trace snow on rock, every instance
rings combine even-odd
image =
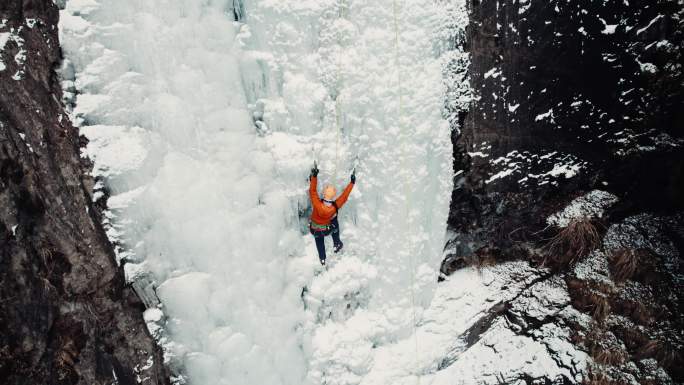
[[[553,177],[563,176],[567,179],[571,178],[576,175],[582,167],[580,164],[554,164],[553,169],[546,174]]]
[[[1,55],[4,48],[6,44],[10,37],[10,33],[8,32],[0,32],[0,55]],[[2,60],[2,57],[0,56],[0,71],[6,70],[6,66]]]
[[[606,35],[614,34],[616,30],[618,25],[607,25],[606,23],[604,30],[601,31],[602,34],[608,34]]]
[[[608,265],[608,260],[605,252],[598,250],[594,250],[585,258],[578,262],[574,269],[574,273],[575,277],[582,280],[603,283],[609,286],[613,286],[613,281],[610,276]]]
[[[570,329],[560,320],[575,316],[576,311],[570,306],[570,300],[563,279],[558,277],[547,278],[520,261],[484,269],[479,273],[469,269],[458,271],[449,277],[449,281],[436,293],[435,305],[439,304],[440,317],[424,328],[439,335],[440,320],[450,320],[451,333],[462,336],[455,345],[445,347],[436,342],[424,354],[442,358],[433,364],[439,368],[435,374],[428,376],[430,384],[514,383],[518,379],[524,377],[541,377],[578,382],[582,379],[586,369],[586,354],[576,349],[570,341]],[[496,313],[496,309],[510,307],[506,316]],[[443,300],[441,289],[449,292]],[[541,324],[531,328],[528,323]]]
[[[492,77],[492,78],[496,78],[501,75],[502,72],[500,71],[498,67],[494,67],[485,73],[484,76],[485,79]]]
[[[546,113],[538,114],[535,118],[535,122],[539,121],[548,120],[553,123],[554,121],[554,113],[553,109],[549,109]]]
[[[164,315],[162,311],[156,308],[150,308],[145,310],[146,311],[142,314],[146,322],[157,322],[161,321]]]
[[[529,151],[523,151],[513,150],[505,155],[489,161],[494,171],[490,177],[484,182],[488,184],[498,180],[514,176],[518,178],[518,183],[524,186],[530,184],[543,185],[548,183],[557,184],[558,179],[568,179],[577,175],[582,169],[586,168],[588,163],[572,155],[560,153],[556,151],[541,153],[532,153]]]
[[[146,273],[149,269],[144,262],[142,263],[126,263],[124,266],[125,277],[127,282],[133,282]]]
[[[549,216],[546,222],[550,225],[554,225],[561,228],[566,226],[574,220],[601,218],[606,210],[618,201],[618,197],[605,191],[599,190],[593,190],[588,193],[573,200],[562,210]]]
[[[512,311],[520,313],[525,312],[527,316],[534,318],[540,321],[552,314],[569,305],[569,297],[565,283],[562,278],[555,276],[553,278],[536,283],[524,291],[519,299],[512,304]]]
[[[493,175],[484,182],[488,184],[498,179],[504,178],[512,174],[519,169],[519,165],[515,163],[511,163],[509,168],[498,172]]]
[[[17,66],[17,72],[11,77],[15,80],[21,80],[24,73],[24,63],[26,62],[27,52],[24,46],[25,40],[21,37],[21,33],[24,27],[22,26],[17,28],[12,27],[7,32],[0,32],[0,71],[4,71],[7,67],[7,65],[3,60],[4,52],[7,47],[7,43],[11,41],[17,46],[17,53],[14,55],[13,59]],[[6,20],[3,20],[0,24],[0,29],[6,28]]]
[[[603,23],[604,27],[604,29],[600,32],[603,34],[610,35],[615,33],[618,26],[618,24],[608,24],[604,18],[598,17],[599,20]]]
[[[575,375],[568,369],[559,365],[555,358],[548,354],[549,348],[546,344],[539,341],[537,336],[526,336],[517,334],[507,326],[505,320],[499,319],[480,342],[469,350],[453,365],[446,370],[438,372],[431,384],[440,385],[492,383],[523,383],[518,381],[525,377],[538,378],[548,378],[563,384],[564,378],[576,380]],[[573,346],[567,342],[570,333],[552,324],[546,324],[544,332],[559,339],[552,347],[561,350],[561,356],[568,354],[565,350],[569,351],[569,363],[582,362],[584,354],[575,350]]]
[[[662,14],[660,14],[653,19],[644,27],[637,30],[636,35],[639,35],[647,30],[654,24],[659,20],[664,17]]]
[[[681,269],[681,258],[680,253],[676,245],[668,236],[663,233],[662,229],[670,225],[667,218],[657,217],[650,214],[641,214],[625,218],[621,223],[614,224],[609,227],[603,240],[603,247],[608,253],[619,249],[650,250],[664,258],[664,264],[673,276],[673,281],[680,282],[684,282],[684,275],[680,273]],[[675,217],[669,221],[677,221]]]

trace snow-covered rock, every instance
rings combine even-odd
[[[546,221],[549,225],[554,225],[561,228],[568,226],[570,222],[578,220],[586,220],[599,219],[603,217],[605,210],[609,208],[618,201],[618,197],[608,192],[600,190],[593,190],[588,193],[572,200],[564,209],[548,217]]]

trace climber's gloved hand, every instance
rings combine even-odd
[[[352,173],[351,176],[351,183],[354,184],[355,184],[356,180],[356,178],[355,173]]]
[[[311,173],[310,178],[317,177],[319,170],[315,164],[314,166],[311,170]]]

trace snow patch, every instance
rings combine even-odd
[[[485,79],[490,78],[488,77],[496,78],[501,75],[502,72],[497,68],[499,67],[494,67],[485,73],[484,76]]]
[[[489,156],[489,154],[484,153],[480,151],[475,151],[477,152],[468,152],[468,155],[472,157],[480,157],[485,158]]]
[[[562,228],[568,226],[572,221],[589,219],[602,218],[605,211],[619,200],[618,197],[608,192],[600,190],[593,190],[588,193],[573,200],[562,210],[548,217],[546,221],[549,225],[553,225]]]
[[[9,40],[11,35],[9,32],[0,32],[0,71],[6,70],[6,66],[2,60],[2,53],[4,49],[6,44]],[[4,23],[2,25],[4,28]]]
[[[619,24],[608,24],[604,18],[599,17],[599,20],[603,23],[604,27],[604,29],[600,32],[603,34],[609,35],[615,33],[617,28]]]
[[[658,70],[657,66],[652,63],[639,63],[640,67],[642,72],[652,73],[656,73]]]
[[[549,119],[548,120],[553,123],[554,122],[554,118],[553,109],[551,109],[545,113],[537,115],[535,118],[535,122]]]
[[[508,107],[509,112],[514,113],[520,106],[520,104],[511,105],[509,102]]]
[[[664,17],[664,15],[660,14],[650,21],[648,25],[638,30],[637,29],[636,35],[639,35],[647,30],[655,23],[660,19]]]
[[[521,0],[517,3],[519,4],[518,13],[520,15],[521,15],[527,12],[531,6],[531,0]]]
[[[554,164],[553,169],[542,175],[548,175],[554,177],[563,176],[567,179],[571,178],[577,175],[582,167],[580,164]]]
[[[488,184],[498,179],[501,179],[506,177],[514,173],[517,169],[518,168],[514,167],[512,168],[506,169],[496,173],[486,180],[485,183]],[[515,164],[512,165],[515,166]]]
[[[144,311],[143,316],[145,321],[148,322],[158,322],[162,320],[164,315],[162,311],[160,309],[154,308],[149,308]]]
[[[609,35],[615,33],[618,26],[617,24],[615,25],[610,25],[606,24],[601,32],[603,34]]]
[[[419,352],[435,358],[435,365],[444,363],[443,357],[448,357],[448,366],[434,374],[428,383],[449,385],[454,384],[454,379],[463,384],[488,383],[515,383],[517,376],[522,373],[537,377],[558,378],[562,376],[580,381],[588,359],[586,354],[576,349],[570,341],[570,330],[550,322],[534,331],[532,337],[515,333],[514,326],[502,317],[494,320],[492,324],[472,346],[465,349],[462,342],[450,346],[446,354],[436,345],[429,345]],[[532,274],[514,284],[506,283],[507,276],[526,277],[524,264],[504,264],[483,271],[480,280],[474,279],[471,269],[455,273],[443,288],[449,292],[448,301],[444,303],[441,312],[447,313],[452,309],[456,312],[451,315],[445,314],[442,319],[452,321],[453,328],[463,331],[467,327],[473,325],[473,319],[486,316],[486,311],[481,311],[477,317],[472,312],[479,308],[493,306],[499,301],[511,300],[514,295],[519,298],[512,301],[510,311],[514,313],[523,313],[541,321],[546,317],[572,313],[566,286],[561,278],[552,278],[535,284],[525,289],[518,285],[529,285],[536,275]],[[439,322],[432,321],[431,326],[425,325],[426,329],[433,331],[439,327]],[[511,285],[507,290],[497,293],[504,285]],[[464,314],[459,314],[459,307]],[[510,269],[507,274],[504,269]],[[435,298],[440,298],[441,292]]]

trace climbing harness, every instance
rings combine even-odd
[[[322,225],[317,223],[313,221],[310,221],[310,227],[312,231],[321,232],[326,232],[330,230],[331,229],[331,225],[330,224],[326,225]]]
[[[415,365],[414,369],[418,385],[421,381],[418,371],[419,367],[419,350],[416,324],[417,326],[415,307],[415,295],[414,291],[415,277],[415,263],[413,259],[411,236],[407,237],[407,248],[410,265],[410,291],[412,322],[412,326],[414,338],[415,360]],[[394,43],[395,59],[395,66],[397,71],[398,99],[398,111],[397,118],[400,131],[403,129],[402,119],[403,113],[403,98],[401,72],[401,66],[399,60],[399,49],[400,45],[398,13],[398,7],[397,0],[393,0],[393,16],[395,35]],[[404,190],[406,198],[405,213],[405,219],[407,228],[410,234],[410,207],[409,203],[410,196],[408,176],[407,175],[404,185]],[[406,143],[409,136],[407,132],[402,142],[402,160],[404,164],[403,170],[407,169]]]

